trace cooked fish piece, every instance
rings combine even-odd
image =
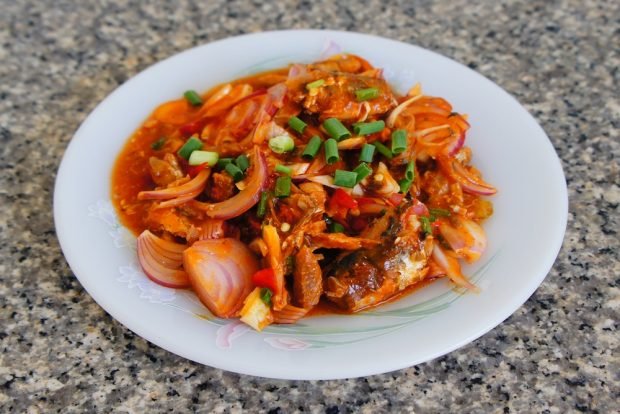
[[[419,238],[417,217],[408,208],[400,215],[396,209],[392,209],[384,216],[376,221],[368,232],[368,235],[378,235],[382,241],[377,247],[361,249],[341,256],[332,264],[327,272],[325,296],[340,307],[349,311],[355,312],[382,302],[401,292],[408,287],[423,280],[428,272],[428,260],[432,251],[432,237]]]

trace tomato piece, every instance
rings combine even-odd
[[[271,268],[267,268],[257,271],[252,277],[252,281],[256,286],[269,288],[273,292],[277,291],[276,287],[277,287],[276,279],[274,270]]]
[[[188,166],[187,168],[187,172],[192,178],[196,176],[201,171],[205,169],[208,165],[208,163],[204,163],[199,165],[193,166]]]
[[[338,188],[334,193],[331,200],[339,206],[344,207],[350,209],[359,207],[357,201],[350,195],[340,188]]]
[[[199,134],[207,123],[207,120],[204,118],[184,125],[179,128],[179,132],[186,138],[191,136],[195,134]]]

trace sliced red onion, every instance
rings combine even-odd
[[[246,187],[234,196],[222,202],[216,203],[205,203],[193,201],[195,207],[205,211],[210,218],[219,219],[227,219],[239,216],[247,211],[257,203],[261,192],[264,188],[266,184],[268,176],[268,170],[265,158],[258,146],[255,146],[251,162],[252,168],[251,176],[247,180]]]
[[[438,265],[444,270],[452,282],[461,287],[475,291],[479,291],[478,287],[474,285],[462,274],[460,265],[457,259],[446,252],[440,247],[438,243],[434,243],[433,248],[432,257],[436,263]]]
[[[184,196],[188,194],[198,192],[198,194],[203,191],[211,171],[209,168],[205,168],[197,174],[195,178],[182,185],[159,190],[145,191],[138,193],[138,200],[164,200]]]
[[[172,207],[180,205],[185,203],[193,199],[203,192],[203,188],[200,188],[195,191],[182,196],[164,201],[156,204],[154,208],[157,209]]]
[[[226,318],[235,316],[242,306],[244,300],[253,288],[251,277],[259,268],[259,264],[256,258],[245,244],[236,239],[228,238],[223,239],[203,240],[195,243],[184,251],[183,262],[193,289],[203,304],[216,316]]]
[[[189,278],[183,268],[183,252],[188,246],[179,244],[162,239],[156,236],[147,229],[137,238],[137,250],[139,262],[145,274],[152,280],[160,285],[172,288],[185,288],[190,286]]]
[[[319,57],[319,60],[327,59],[331,56],[341,53],[342,49],[341,46],[336,43],[332,40],[328,40],[324,48]]]
[[[412,211],[418,216],[427,216],[429,215],[429,211],[426,205],[418,200],[419,199],[414,199],[412,206]]]
[[[452,178],[459,183],[459,184],[464,191],[472,194],[483,195],[491,195],[496,193],[497,189],[471,173],[461,164],[455,160],[450,160],[443,157],[438,157],[437,162],[438,160],[440,166],[446,175]]]
[[[465,140],[465,132],[461,132],[458,136],[457,139],[453,140],[447,147],[447,152],[449,156],[453,156],[463,147]]]
[[[392,111],[389,115],[386,121],[386,125],[391,128],[394,127],[395,122],[398,117],[402,112],[406,108],[413,103],[424,96],[420,94],[409,98],[400,104],[395,108]]]
[[[273,312],[274,322],[280,324],[291,324],[296,322],[303,317],[309,312],[309,309],[301,308],[288,304],[281,310]]]
[[[441,234],[458,256],[463,258],[468,262],[473,262],[479,259],[485,250],[487,245],[487,239],[483,229],[479,224],[471,220],[463,218],[454,218],[450,221],[456,225],[453,226],[445,221],[440,221],[439,230]]]

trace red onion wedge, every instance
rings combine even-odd
[[[274,322],[280,324],[291,324],[296,322],[303,317],[308,313],[310,309],[306,309],[289,304],[287,304],[284,308],[278,311],[273,311]]]
[[[441,234],[450,246],[459,257],[463,258],[470,263],[478,260],[487,247],[487,239],[483,229],[479,224],[471,220],[462,218],[453,218],[451,221],[454,226],[445,221],[440,221],[439,230]]]
[[[444,251],[437,243],[434,243],[433,248],[432,257],[436,264],[444,270],[452,282],[461,287],[478,292],[479,288],[468,281],[468,279],[462,274],[458,260],[449,253]]]
[[[194,291],[203,304],[216,316],[225,318],[234,317],[241,308],[246,297],[253,289],[251,277],[259,268],[259,264],[256,258],[246,245],[237,239],[225,238],[199,241],[184,251],[183,256],[183,263]]]
[[[145,191],[138,193],[138,200],[161,200],[172,199],[194,193],[198,194],[204,190],[211,171],[209,168],[205,168],[197,174],[195,178],[182,185],[159,190]]]
[[[145,274],[153,281],[163,286],[174,288],[185,288],[190,286],[189,278],[183,268],[183,252],[188,246],[161,239],[148,230],[146,230],[137,238],[137,251],[140,264]]]
[[[227,219],[239,216],[247,211],[257,203],[261,192],[264,188],[266,184],[268,176],[268,170],[265,158],[257,145],[254,149],[251,162],[252,170],[244,189],[234,196],[224,201],[217,203],[206,203],[193,201],[193,206],[206,212],[207,216],[216,219]]]
[[[438,160],[441,167],[445,174],[457,181],[465,192],[472,194],[485,195],[492,195],[496,193],[497,189],[472,173],[459,162],[455,160],[451,160],[441,157]]]

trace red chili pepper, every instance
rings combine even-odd
[[[358,202],[352,197],[339,187],[334,193],[331,199],[331,201],[337,204],[338,206],[343,207],[350,209],[358,207]]]
[[[184,125],[179,128],[179,132],[186,138],[198,133],[200,133],[206,124],[207,120],[204,118]]]
[[[266,268],[256,272],[252,277],[252,281],[256,286],[269,288],[273,292],[277,291],[276,287],[277,285],[276,281],[275,274],[272,268]]]
[[[205,169],[208,165],[208,163],[204,163],[196,166],[188,166],[187,168],[187,172],[192,178],[196,176],[199,172]]]

